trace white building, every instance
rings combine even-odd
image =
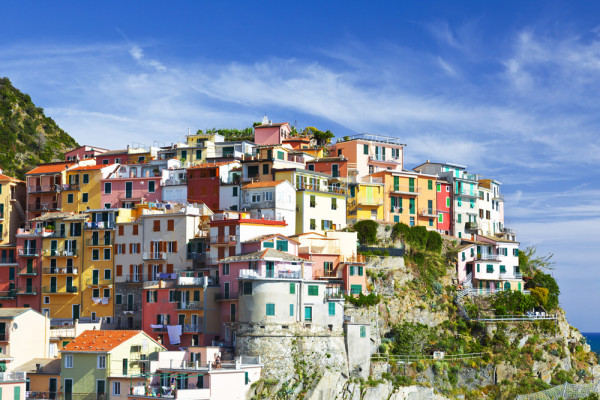
[[[278,220],[284,220],[287,224],[281,233],[285,235],[291,235],[295,233],[296,223],[296,191],[292,184],[284,180],[279,181],[263,181],[251,183],[242,187],[241,209],[250,212],[251,218]]]

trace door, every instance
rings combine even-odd
[[[133,182],[126,182],[125,185],[125,198],[131,198],[132,196],[132,192]]]
[[[339,177],[339,166],[337,164],[333,164],[332,167],[332,177]]]
[[[194,315],[191,316],[191,326],[193,327],[194,331],[198,331],[198,316],[194,314]]]
[[[428,200],[428,208],[427,210],[429,215],[432,215],[433,213],[433,202],[432,200]]]
[[[504,290],[506,291],[510,291],[511,290],[511,286],[509,282],[505,282],[504,286]]]
[[[65,400],[72,400],[73,386],[72,379],[65,379],[64,384],[64,388]]]
[[[103,380],[97,380],[97,400],[104,400],[105,398],[105,381]]]
[[[178,317],[178,326],[179,324],[182,328],[182,331],[185,324],[185,315],[183,314],[179,314]]]
[[[57,255],[57,241],[52,239],[50,249],[51,256],[53,256]]]
[[[230,307],[231,322],[236,322],[236,304],[231,302]]]
[[[230,286],[229,282],[225,282],[224,285],[224,297],[225,299],[229,299],[230,291]]]
[[[127,297],[127,311],[134,311],[134,295],[132,294],[128,294]]]
[[[270,261],[267,261],[266,264],[266,277],[269,278],[273,278],[274,276],[274,262]]]
[[[69,276],[66,279],[66,291],[70,293],[72,293],[74,292],[73,285],[73,277]]]
[[[49,398],[52,400],[54,400],[56,397],[57,385],[57,378],[49,378]]]
[[[92,280],[92,284],[94,285],[98,285],[99,283],[99,270],[93,270],[92,273],[93,273]]]
[[[312,307],[306,306],[305,309],[305,321],[312,321]]]
[[[366,204],[373,204],[373,187],[369,187],[366,187]]]
[[[51,277],[50,284],[50,292],[52,293],[56,293],[57,287],[57,277]]]
[[[26,283],[26,293],[33,293],[33,282],[32,278],[27,278]]]
[[[72,316],[73,320],[78,320],[80,316],[80,305],[76,304],[74,305],[72,305]]]
[[[93,246],[97,246],[99,243],[99,233],[98,231],[94,231],[93,233],[92,231],[92,244]]]

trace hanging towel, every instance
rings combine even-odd
[[[171,326],[167,326],[167,330],[170,341],[170,344],[175,345],[181,344],[180,343],[180,337],[182,332],[181,327],[181,325],[175,325]]]
[[[105,298],[102,298],[102,304],[105,305],[109,303],[109,299],[107,297],[103,297]]]
[[[95,304],[99,304],[101,301],[101,299],[99,298],[92,298],[92,300]]]
[[[163,327],[164,326],[160,324],[156,325],[152,324],[149,326],[153,329],[162,329]]]

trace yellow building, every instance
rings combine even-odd
[[[101,180],[107,177],[110,173],[115,172],[120,165],[116,164],[110,165],[94,165],[78,167],[67,171],[67,184],[62,186],[60,195],[62,207],[61,211],[66,212],[80,213],[88,209],[98,209],[102,207],[101,200],[101,190],[102,192]]]
[[[32,220],[36,224],[43,226],[54,231],[51,235],[42,237],[42,255],[41,259],[42,271],[42,311],[48,311],[50,318],[78,319],[81,315],[81,284],[83,237],[83,230],[87,215],[61,212],[45,214]]]
[[[424,226],[428,229],[433,230],[437,230],[436,180],[438,176],[405,171],[381,171],[368,176],[367,179],[381,181],[384,185],[384,220],[392,223],[402,222],[410,226]]]
[[[350,184],[347,213],[348,223],[352,224],[362,220],[369,220],[384,221],[384,185],[381,178],[372,178],[366,177],[363,182],[359,182],[354,184]]]
[[[19,180],[2,174],[2,170],[0,170],[0,244],[15,243],[15,235],[17,230],[20,226],[25,217],[24,211],[22,205],[25,206],[25,182]]]

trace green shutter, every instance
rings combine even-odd
[[[394,215],[394,222],[396,223],[400,222],[399,217],[398,215]]]
[[[354,266],[351,265],[350,268],[350,276],[353,276],[354,274]]]
[[[364,155],[368,155],[369,151],[369,148],[367,144],[364,144],[363,147],[363,151]]]
[[[308,295],[313,296],[318,296],[318,286],[316,285],[309,285],[308,288]]]
[[[394,176],[394,191],[399,191],[399,178],[398,176]]]
[[[263,242],[263,247],[266,248],[274,248],[274,243],[272,242]]]
[[[289,251],[288,250],[288,242],[284,240],[277,240],[277,250],[285,252]]]
[[[14,400],[21,400],[20,393],[20,386],[15,386],[14,389]]]
[[[328,305],[328,311],[330,316],[335,316],[335,303],[333,302],[329,302]]]
[[[366,336],[366,326],[360,326],[360,336],[361,338],[365,338]]]
[[[290,283],[290,294],[295,294],[296,290],[295,292],[296,284],[294,283]]]
[[[428,180],[428,189],[431,190],[433,189],[433,182],[432,180]]]
[[[275,304],[271,303],[267,303],[266,306],[266,315],[269,316],[274,316],[275,314]]]
[[[362,293],[362,285],[351,285],[351,293],[354,294],[358,294]]]
[[[358,274],[359,276],[363,276],[363,268],[362,266],[358,266]]]
[[[294,304],[290,304],[289,310],[290,316],[294,316]]]

